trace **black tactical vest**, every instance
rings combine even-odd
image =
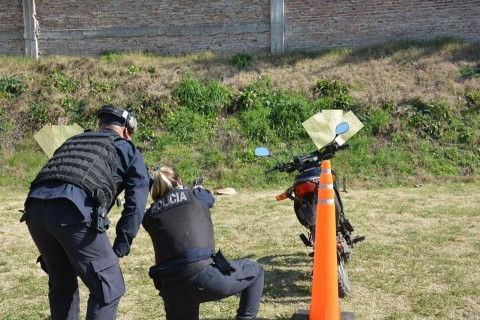
[[[146,215],[146,220],[147,230],[152,240],[154,248],[156,260],[156,264],[158,265],[190,249],[199,248],[215,248],[213,224],[211,218],[211,214],[209,210],[198,202],[190,189],[175,189],[170,190],[160,199],[153,204]]]
[[[116,196],[117,186],[113,176],[117,167],[116,154],[115,147],[113,143],[118,136],[95,132],[87,132],[72,137],[68,139],[59,147],[41,170],[35,179],[30,185],[33,186],[46,181],[64,181],[79,186],[85,191],[87,195],[91,196],[94,190],[101,189],[105,195],[105,202],[108,208],[112,204]]]

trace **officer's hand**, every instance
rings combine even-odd
[[[201,185],[203,182],[203,177],[200,177],[196,179],[192,182],[192,184],[191,188],[194,189],[198,187],[202,188],[202,185]]]

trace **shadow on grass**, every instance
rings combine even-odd
[[[263,295],[264,299],[282,300],[282,303],[292,303],[305,302],[306,298],[310,299],[311,287],[311,282],[310,277],[312,265],[312,259],[302,252],[297,254],[277,255],[266,256],[257,261],[263,265],[265,272],[265,285]]]

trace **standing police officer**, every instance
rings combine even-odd
[[[264,272],[262,266],[256,262],[246,259],[227,261],[220,252],[214,253],[215,246],[213,225],[209,208],[214,205],[214,199],[210,191],[198,186],[192,190],[183,187],[183,182],[176,172],[171,167],[163,167],[154,171],[152,175],[153,181],[151,196],[154,202],[145,214],[143,225],[151,237],[154,246],[156,265],[150,268],[149,274],[163,299],[167,320],[199,320],[199,303],[218,300],[241,292],[237,320],[255,319],[259,310],[260,299],[262,295],[264,283]]]
[[[112,106],[103,106],[99,113],[100,131],[86,132],[67,139],[55,152],[33,181],[25,205],[25,211],[20,221],[26,221],[30,233],[41,255],[39,259],[42,266],[49,276],[49,299],[51,319],[79,319],[80,313],[78,275],[90,292],[87,309],[86,319],[115,319],[120,298],[125,292],[125,286],[118,259],[129,254],[130,247],[143,218],[149,191],[150,178],[142,156],[130,140],[137,126],[135,118],[128,112]],[[125,202],[121,216],[116,226],[116,237],[112,247],[106,232],[109,222],[107,214],[121,191],[125,191]]]

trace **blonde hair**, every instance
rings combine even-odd
[[[158,169],[154,170],[152,174],[153,184],[150,192],[151,198],[155,201],[161,197],[169,190],[177,186],[178,184],[178,175],[176,171],[172,168],[167,166],[163,166]]]

